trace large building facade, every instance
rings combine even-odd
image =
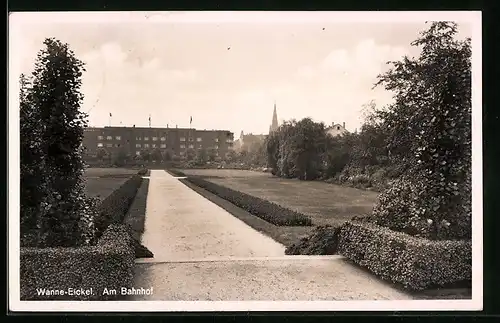
[[[119,152],[123,152],[129,156],[140,155],[145,151],[151,153],[155,151],[172,156],[185,157],[191,152],[195,152],[200,149],[213,150],[215,155],[222,158],[232,149],[234,135],[230,131],[224,130],[201,130],[190,128],[158,128],[136,127],[105,127],[101,128],[91,127],[87,127],[84,132],[83,147],[84,145],[87,157],[97,157],[99,150],[104,151],[108,154],[113,155]]]

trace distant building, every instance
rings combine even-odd
[[[332,124],[331,126],[326,128],[327,133],[334,137],[339,136],[348,132],[345,127],[345,123],[344,121],[342,125],[333,123]]]
[[[247,150],[247,151],[251,150],[266,139],[267,135],[261,134],[254,134],[250,133],[245,135],[243,131],[241,131],[239,139],[235,141],[233,147],[235,151]],[[275,102],[273,113],[272,120],[271,124],[269,128],[269,134],[279,129],[277,113],[276,104]]]
[[[269,134],[273,132],[278,130],[279,127],[278,122],[276,106],[276,104],[275,102],[274,107],[272,121],[272,122],[269,129]]]
[[[252,151],[257,145],[262,143],[266,139],[267,135],[258,134],[258,135],[250,133],[245,135],[243,131],[242,131],[236,145],[235,150],[241,151],[243,150]]]
[[[137,127],[90,127],[85,129],[84,133],[83,144],[86,149],[86,153],[87,157],[97,157],[98,151],[101,149],[107,153],[112,155],[121,151],[128,155],[140,155],[142,151],[152,152],[156,150],[162,153],[167,153],[171,156],[185,157],[189,149],[196,151],[200,149],[214,149],[216,156],[222,157],[232,148],[233,142],[233,133],[226,130],[200,130],[192,128],[155,128]]]

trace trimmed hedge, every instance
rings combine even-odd
[[[411,290],[421,290],[438,287],[443,287],[467,283],[469,286],[472,276],[472,246],[471,241],[436,241],[415,237],[370,223],[354,221],[348,221],[341,226],[339,236],[339,253],[359,265],[368,269],[383,279],[391,281]]]
[[[336,226],[326,225],[324,226],[317,226],[311,234],[303,238],[298,242],[286,248],[285,253],[287,255],[332,255],[337,253],[340,227]]]
[[[98,209],[99,215],[95,220],[96,236],[98,240],[110,224],[117,223],[122,223],[132,203],[143,180],[142,175],[134,175],[130,178],[99,204]]]
[[[272,224],[280,226],[311,226],[312,222],[311,219],[302,214],[292,210],[284,208],[272,202],[253,196],[210,182],[198,177],[193,177],[187,177],[187,181],[208,191],[230,202],[252,214]]]
[[[139,188],[134,199],[129,208],[124,218],[123,223],[129,226],[131,230],[132,237],[137,240],[140,241],[142,233],[144,232],[145,219],[145,215],[147,204],[147,199],[149,188],[150,179],[144,179]]]
[[[142,169],[140,170],[139,170],[137,174],[140,175],[144,176],[147,175],[148,175],[149,170],[147,169]]]
[[[145,218],[148,191],[149,187],[149,179],[144,179],[141,185],[138,190],[136,195],[124,219],[124,224],[129,227],[131,236],[136,242],[135,250],[135,254],[136,258],[149,258],[154,256],[152,252],[150,251],[140,243],[143,232],[144,232]]]
[[[125,298],[119,294],[122,287],[131,288],[133,283],[134,251],[134,243],[125,225],[114,224],[109,226],[96,245],[91,247],[65,248],[20,248],[20,294],[21,300],[119,300]],[[104,288],[117,291],[117,295],[103,295]],[[58,295],[40,295],[42,291],[58,291]],[[82,290],[90,295],[68,295]]]
[[[186,174],[181,171],[180,171],[176,169],[169,169],[167,170],[166,171],[166,172],[175,177],[186,177]]]

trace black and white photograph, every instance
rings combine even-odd
[[[130,12],[17,12],[9,14],[9,231],[9,307],[11,311],[105,311],[109,312],[172,311],[432,311],[482,310],[483,298],[482,232],[481,13],[477,11],[367,12],[251,12],[200,11]]]

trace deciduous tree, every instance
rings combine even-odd
[[[407,222],[424,221],[429,224],[431,237],[464,238],[470,237],[471,231],[471,107],[471,50],[470,39],[456,40],[457,24],[450,22],[433,22],[411,45],[421,47],[421,55],[416,58],[404,57],[401,61],[391,62],[392,67],[387,73],[380,75],[378,84],[395,93],[395,103],[379,113],[387,133],[388,148],[392,156],[407,165],[408,176],[401,180],[413,183],[418,192],[412,193],[418,201],[414,207],[400,217],[411,219]],[[382,196],[380,200],[403,204],[408,197],[404,193],[412,190],[400,190],[392,189]],[[387,207],[383,202],[377,206],[376,212],[384,215]]]

